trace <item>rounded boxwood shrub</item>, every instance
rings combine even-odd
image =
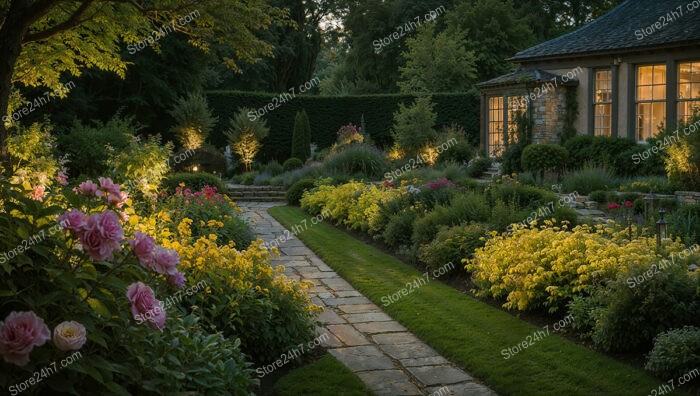
[[[465,140],[458,140],[456,144],[439,154],[438,159],[438,163],[444,163],[449,162],[462,163],[466,161],[470,161],[474,156],[475,150],[469,142]]]
[[[301,168],[305,164],[303,164],[302,160],[298,159],[299,158],[292,157],[285,161],[283,165],[283,168],[286,172]]]
[[[552,144],[533,144],[526,147],[522,154],[522,168],[526,171],[536,172],[542,175],[548,171],[555,171],[558,173],[566,167],[568,159],[568,152],[564,147]]]
[[[205,186],[215,187],[220,193],[226,193],[227,191],[226,187],[219,177],[208,173],[175,173],[167,177],[164,182],[167,191],[172,192],[182,183],[188,188],[193,191],[200,190]]]
[[[417,216],[415,212],[411,211],[404,211],[391,216],[382,235],[384,242],[391,247],[398,247],[411,244],[411,237],[413,230],[413,224]]]
[[[419,258],[425,264],[428,269],[434,270],[442,267],[449,262],[455,263],[455,268],[460,267],[462,258],[472,258],[475,250],[480,247],[484,246],[486,240],[482,240],[486,233],[486,228],[484,224],[474,223],[475,224],[461,225],[442,228],[430,243],[422,246],[419,250]]]
[[[288,205],[299,206],[302,197],[304,192],[311,189],[316,186],[314,180],[308,179],[302,179],[293,184],[288,190],[285,195]]]
[[[679,329],[675,329],[659,334],[655,339],[654,347],[650,353],[648,361],[645,368],[661,378],[676,378],[682,376],[699,367],[700,367],[700,328],[692,326],[686,326]]]

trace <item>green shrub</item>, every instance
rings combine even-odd
[[[646,159],[642,160],[641,153],[653,146],[658,139],[657,138],[648,139],[649,144],[638,144],[619,153],[614,159],[612,166],[616,173],[623,176],[636,176],[665,175],[664,160],[663,155],[653,155]]]
[[[159,190],[161,183],[169,169],[169,160],[172,154],[172,144],[161,145],[160,136],[151,136],[145,141],[138,141],[134,138],[131,143],[121,151],[110,156],[108,163],[115,171],[115,180],[125,187],[124,189],[132,193],[136,193],[142,196],[155,198]]]
[[[182,146],[186,149],[196,149],[202,146],[213,126],[218,122],[218,118],[214,116],[208,106],[207,100],[204,95],[197,93],[190,93],[185,97],[180,97],[172,109],[168,112],[175,119],[175,124],[172,129]]]
[[[492,188],[490,193],[494,201],[499,200],[506,203],[513,203],[520,208],[531,208],[531,209],[542,206],[556,199],[556,195],[552,192],[536,187],[527,185],[505,184],[497,185]]]
[[[258,176],[258,172],[247,172],[242,175],[241,179],[241,183],[244,185],[254,185],[256,177]]]
[[[269,162],[268,163],[264,168],[263,173],[267,173],[274,177],[279,175],[283,173],[284,171],[284,167],[275,160]]]
[[[520,143],[516,143],[507,145],[505,150],[501,156],[501,166],[503,174],[510,175],[514,173],[518,174],[523,172],[522,163],[522,158],[523,152],[526,146]]]
[[[670,181],[682,187],[682,189],[696,191],[700,190],[700,112],[686,122],[680,122],[678,129],[678,141],[673,141],[666,150],[665,155],[665,165],[666,173]],[[661,135],[672,135],[675,139],[675,133],[667,131]]]
[[[381,151],[369,145],[361,144],[351,144],[346,146],[339,151],[329,156],[323,163],[323,169],[327,174],[338,175],[345,175],[365,179],[378,180],[383,176],[388,166],[385,157]]]
[[[491,215],[488,223],[498,232],[505,232],[511,224],[518,223],[525,221],[529,214],[525,211],[519,209],[517,202],[512,202],[506,203],[500,199],[497,199],[492,209]]]
[[[588,198],[590,201],[594,201],[603,204],[607,203],[609,200],[609,193],[606,191],[597,190],[590,193],[589,192]]]
[[[286,195],[286,200],[288,205],[299,206],[302,197],[305,191],[312,189],[315,185],[314,180],[308,179],[303,179],[296,182],[287,190]]]
[[[650,268],[634,268],[628,273],[622,275],[616,280],[597,288],[591,298],[595,301],[582,304],[593,306],[596,301],[598,306],[590,312],[590,318],[584,318],[584,322],[593,323],[593,327],[589,330],[588,334],[597,346],[606,351],[630,351],[641,347],[648,348],[656,335],[663,331],[687,325],[698,325],[700,320],[700,303],[696,296],[697,281],[690,276],[685,265],[676,263],[670,265],[651,276],[644,276]],[[637,278],[645,280],[637,283]]]
[[[439,154],[437,162],[440,163],[452,162],[460,164],[470,161],[475,155],[476,151],[467,138],[466,133],[462,127],[454,123],[448,127],[443,128],[442,132],[438,136],[436,140],[436,145],[445,144],[449,145],[451,141],[456,142],[446,150]]]
[[[700,367],[700,328],[691,326],[687,326],[682,328],[667,331],[658,335],[655,340],[653,348],[649,355],[645,368],[661,378],[678,378]]]
[[[579,135],[569,139],[564,143],[564,147],[569,154],[569,166],[572,168],[578,168],[590,161],[594,158],[592,149],[594,137],[587,135]]]
[[[224,183],[216,176],[206,173],[176,173],[171,175],[170,175],[164,180],[164,184],[168,192],[174,192],[176,188],[182,183],[185,185],[185,188],[189,188],[193,191],[201,190],[205,186],[216,187],[219,192],[226,193],[227,189]]]
[[[614,188],[616,180],[614,176],[608,170],[603,168],[586,167],[583,169],[577,170],[567,174],[563,178],[563,185],[566,192],[577,192],[582,195],[586,195],[593,191],[602,190],[610,190]]]
[[[678,190],[665,176],[650,176],[648,177],[637,177],[630,181],[620,185],[619,190],[622,191],[630,191],[642,193],[648,193],[653,192],[659,194],[667,194],[671,195]]]
[[[310,150],[311,138],[311,129],[309,119],[305,110],[302,109],[300,112],[297,112],[295,119],[292,140],[292,147],[291,156],[305,161],[309,158],[311,154]]]
[[[392,134],[395,142],[408,158],[415,155],[424,147],[435,140],[437,132],[433,129],[436,121],[437,116],[433,110],[433,104],[430,96],[422,96],[415,99],[414,103],[408,107],[403,104],[399,104],[399,108],[394,114],[394,126],[392,130]]]
[[[412,241],[415,246],[419,247],[432,241],[439,230],[440,226],[452,226],[467,222],[483,222],[487,221],[490,215],[490,209],[484,195],[469,192],[454,198],[449,206],[437,206],[435,209],[416,221],[413,227]]]
[[[446,227],[441,229],[430,243],[422,246],[419,250],[419,257],[428,269],[434,270],[442,267],[449,262],[455,263],[455,267],[461,267],[461,259],[466,258],[472,258],[474,250],[485,245],[485,241],[481,239],[485,237],[486,229],[483,224],[475,224],[454,226],[449,228]]]
[[[669,218],[669,226],[671,235],[681,237],[687,245],[700,243],[700,204],[696,204],[694,205],[682,205],[676,212],[671,214]]]
[[[84,175],[88,177],[98,177],[109,173],[109,166],[107,162],[110,156],[110,152],[118,153],[122,151],[129,145],[132,138],[140,129],[133,125],[133,117],[122,117],[117,115],[105,123],[96,121],[91,125],[82,124],[77,119],[67,134],[59,136],[59,146],[69,157],[70,161],[67,165],[70,173],[73,177]]]
[[[470,162],[467,168],[467,175],[472,178],[477,178],[481,177],[484,173],[490,169],[492,162],[491,158],[487,157],[483,157],[474,159]]]
[[[396,248],[402,246],[411,245],[411,238],[413,231],[413,224],[417,217],[416,213],[412,211],[403,211],[389,217],[389,220],[383,233],[382,234],[383,239],[387,245]]]
[[[238,156],[241,162],[244,164],[246,171],[251,171],[253,163],[260,149],[262,140],[269,135],[269,129],[266,120],[256,118],[252,119],[247,115],[253,110],[246,108],[242,108],[235,114],[234,118],[229,120],[230,128],[225,132],[227,139],[227,143]]]
[[[303,167],[304,163],[301,159],[292,157],[286,160],[283,165],[283,169],[286,173],[287,172],[298,169]]]
[[[555,171],[559,173],[566,167],[568,159],[568,153],[565,148],[558,145],[550,144],[533,144],[526,147],[522,154],[522,168],[526,171],[530,171],[538,173],[543,176],[546,171]]]
[[[596,166],[614,169],[616,165],[621,159],[619,154],[636,147],[638,145],[629,139],[616,137],[604,137],[600,136],[594,137],[586,135],[580,135],[567,140],[564,146],[567,150],[569,154],[569,164],[571,168],[576,169],[587,163]]]

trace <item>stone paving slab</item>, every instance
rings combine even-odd
[[[325,308],[317,319],[325,325],[317,329],[317,335],[327,334],[323,345],[335,357],[351,370],[378,396],[423,395],[498,396],[492,390],[476,382],[471,376],[455,366],[411,333],[354,288],[298,239],[294,238],[286,242],[277,239],[281,256],[271,260],[273,266],[284,265],[286,274],[291,278],[308,280],[314,284],[309,291],[311,302]],[[243,210],[243,216],[251,225],[256,234],[270,244],[277,238],[285,235],[285,228],[267,213],[267,209],[280,204],[264,202],[237,202]]]

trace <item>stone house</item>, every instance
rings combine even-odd
[[[525,116],[532,126],[533,143],[558,143],[560,134],[567,130],[582,134],[624,137],[642,142],[658,133],[661,126],[689,118],[700,105],[700,0],[627,0],[608,13],[573,32],[545,42],[515,54],[510,60],[517,65],[514,72],[477,84],[481,97],[481,120],[480,133],[481,147],[494,157],[501,153],[505,144],[514,140],[518,115]]]

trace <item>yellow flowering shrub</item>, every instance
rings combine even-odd
[[[472,260],[464,259],[465,268],[472,273],[477,295],[506,299],[505,308],[523,310],[538,308],[543,306],[555,311],[575,296],[584,294],[589,288],[615,278],[620,274],[636,268],[647,268],[664,257],[657,252],[655,238],[643,237],[628,241],[626,229],[615,228],[613,222],[593,227],[586,225],[578,226],[569,232],[566,225],[557,227],[547,220],[544,225],[515,231],[512,236],[493,232],[483,248],[477,249]],[[680,251],[684,247],[679,241],[666,242],[665,256]]]
[[[277,254],[276,248],[270,251],[265,248],[262,240],[256,240],[245,250],[237,250],[233,242],[221,245],[216,244],[218,237],[214,234],[196,239],[191,237],[189,226],[191,220],[185,219],[177,226],[179,238],[162,241],[163,246],[176,250],[180,256],[182,270],[186,273],[189,285],[201,285],[204,290],[186,297],[189,302],[184,306],[195,306],[205,325],[232,337],[240,338],[243,349],[259,362],[269,362],[294,346],[313,338],[315,317],[322,309],[311,303],[306,291],[313,284],[305,280],[301,282],[284,276],[284,266],[273,268],[270,264],[271,255]]]
[[[356,205],[358,199],[366,187],[365,183],[352,181],[339,186],[320,186],[316,191],[305,194],[301,200],[301,207],[312,213],[323,213],[330,212],[330,218],[340,225],[346,219],[351,208]]]
[[[358,199],[355,205],[351,206],[348,212],[348,216],[344,223],[352,229],[366,232],[373,235],[381,231],[383,226],[380,209],[383,204],[401,197],[401,190],[390,188],[381,188],[374,185],[368,185],[364,190]]]

